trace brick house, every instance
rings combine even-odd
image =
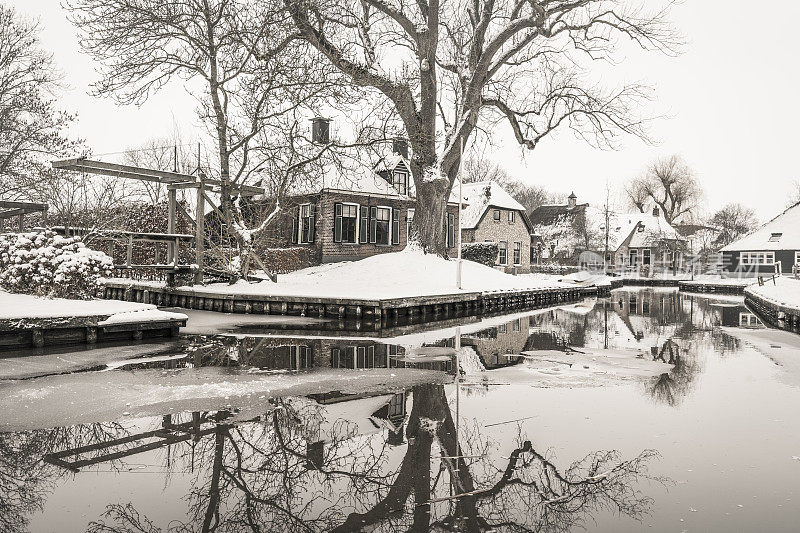
[[[493,181],[463,183],[463,195],[466,205],[462,213],[462,243],[485,242],[498,242],[499,250],[496,267],[507,272],[530,272],[530,262],[531,224],[524,207],[497,183]]]
[[[657,207],[651,211],[643,213],[613,214],[610,218],[610,226],[608,230],[608,254],[606,261],[609,269],[620,273],[628,273],[648,275],[657,272],[676,271],[682,264],[686,241],[666,220]],[[604,241],[606,232],[605,223],[601,223],[600,230]]]
[[[587,216],[588,203],[577,203],[577,196],[572,192],[569,197],[566,204],[543,204],[531,212],[530,219],[533,227],[532,252],[532,260],[537,261],[545,260],[565,264],[577,264],[579,255],[590,246],[589,227]]]
[[[287,265],[286,271],[331,262],[360,260],[377,254],[401,251],[406,247],[415,208],[412,179],[407,160],[396,153],[374,169],[362,168],[346,175],[333,172],[323,178],[318,189],[309,193],[292,195],[287,200],[288,208],[283,211],[274,227],[270,247],[277,249],[290,249],[297,252],[289,262],[298,264]],[[447,246],[455,251],[458,204],[450,202],[447,207]]]

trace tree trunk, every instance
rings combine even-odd
[[[420,245],[425,253],[432,253],[447,258],[446,235],[446,209],[450,186],[446,180],[428,181],[420,180],[416,186],[416,204],[413,223],[413,230]]]

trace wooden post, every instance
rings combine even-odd
[[[171,234],[175,233],[176,225],[176,213],[177,193],[177,189],[168,189],[168,224],[167,233]],[[173,243],[168,243],[168,263],[172,262],[177,255],[177,250]]]
[[[126,257],[126,265],[129,269],[130,268],[132,261],[132,253],[133,239],[133,235],[129,235],[128,238]]]
[[[24,230],[24,214],[20,214],[18,218],[19,230],[19,231],[21,234]]]
[[[195,282],[200,284],[203,280],[204,256],[205,235],[204,228],[204,217],[205,207],[204,188],[202,182],[197,190],[197,202],[195,220],[195,227],[196,231],[195,238],[195,263],[199,266],[195,276]]]

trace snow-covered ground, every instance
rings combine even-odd
[[[764,286],[752,285],[746,289],[746,293],[757,297],[786,309],[800,312],[800,280],[785,276],[781,276],[774,281],[765,281]]]
[[[342,298],[382,299],[442,295],[463,292],[518,290],[563,287],[569,286],[552,280],[524,275],[514,276],[471,261],[463,261],[462,290],[456,287],[457,261],[423,253],[412,247],[407,247],[404,251],[381,254],[357,261],[325,264],[278,276],[278,282],[265,281],[258,283],[215,284],[193,288],[199,292],[207,293]]]
[[[182,320],[187,318],[185,314],[157,310],[156,305],[110,300],[76,300],[56,298],[42,298],[29,295],[8,293],[0,290],[0,320],[56,319],[67,318],[100,317],[99,325],[105,325],[135,322],[148,322],[166,320]]]
[[[752,329],[725,327],[721,329],[726,333],[739,339],[769,359],[781,369],[780,376],[783,381],[792,385],[800,387],[800,336],[794,333],[770,328],[762,329]]]

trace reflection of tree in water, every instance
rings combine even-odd
[[[653,360],[673,365],[672,370],[657,377],[652,383],[650,390],[651,396],[657,401],[670,406],[676,406],[687,396],[695,383],[695,379],[701,371],[701,367],[694,356],[682,354],[680,344],[669,338],[661,347],[658,353],[653,355]]]
[[[647,466],[656,454],[649,450],[630,460],[621,460],[616,452],[595,452],[562,470],[537,451],[528,440],[519,438],[513,450],[496,465],[489,457],[497,445],[477,427],[463,433],[461,450],[456,445],[454,421],[442,385],[422,385],[414,388],[412,409],[407,421],[405,449],[394,446],[382,435],[361,435],[351,422],[326,420],[316,404],[288,400],[278,402],[275,409],[257,421],[240,424],[220,418],[212,435],[202,441],[196,449],[201,467],[188,499],[191,507],[187,523],[170,525],[170,531],[353,531],[377,529],[391,531],[442,529],[456,531],[518,530],[525,531],[565,531],[582,524],[596,512],[608,509],[637,519],[649,511],[651,500],[640,493],[637,482],[656,479],[648,474]],[[90,533],[129,531],[159,531],[130,505],[111,505],[102,519],[90,525]]]
[[[41,510],[48,495],[59,480],[71,474],[64,470],[41,461],[43,456],[57,449],[64,449],[96,443],[121,435],[125,431],[119,425],[112,423],[96,423],[42,430],[35,430],[12,433],[0,433],[0,532],[17,532],[26,530],[30,515]]]

